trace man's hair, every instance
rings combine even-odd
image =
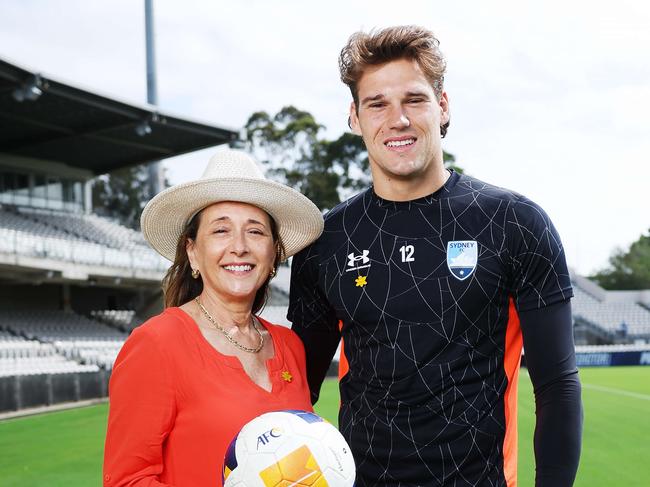
[[[358,92],[358,83],[367,67],[401,59],[408,59],[417,62],[426,77],[429,80],[438,100],[443,92],[444,75],[446,70],[446,61],[439,48],[439,42],[432,32],[420,26],[407,25],[390,27],[379,30],[373,30],[368,33],[362,32],[356,32],[349,39],[339,56],[339,66],[341,79],[350,89],[357,111],[359,107]],[[441,136],[445,137],[449,121],[441,127]]]

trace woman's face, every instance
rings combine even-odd
[[[201,212],[199,225],[195,241],[188,240],[186,248],[192,269],[199,269],[203,281],[204,291],[213,292],[226,301],[253,301],[256,293],[270,275],[275,259],[275,247],[271,230],[271,220],[266,212],[255,206],[246,203],[234,202],[219,202],[207,207]]]

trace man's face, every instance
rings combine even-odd
[[[367,67],[357,85],[359,102],[358,113],[354,101],[350,109],[351,125],[355,133],[362,136],[368,151],[374,182],[380,176],[385,181],[398,180],[408,180],[426,176],[440,169],[442,161],[440,126],[448,121],[449,116],[447,95],[444,91],[438,100],[433,88],[416,62],[408,59],[400,59],[376,66]]]

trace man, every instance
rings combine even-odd
[[[342,335],[340,428],[352,448],[357,463],[357,486],[516,486],[516,386],[523,338],[527,364],[535,392],[537,421],[535,433],[536,486],[572,486],[580,454],[582,419],[579,381],[575,362],[570,304],[572,292],[561,241],[546,214],[536,204],[520,195],[444,169],[441,142],[449,124],[449,100],[443,86],[445,63],[432,32],[409,25],[353,35],[340,55],[341,78],[351,89],[350,126],[362,137],[368,150],[373,186],[327,213],[323,236],[293,259],[289,319],[305,344],[312,401],[316,402],[323,378]]]

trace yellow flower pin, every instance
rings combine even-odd
[[[355,281],[356,285],[356,287],[363,287],[368,284],[366,280],[367,276],[358,276]]]
[[[291,382],[293,379],[293,378],[289,371],[283,371],[281,375],[282,375],[282,379],[287,382]]]

